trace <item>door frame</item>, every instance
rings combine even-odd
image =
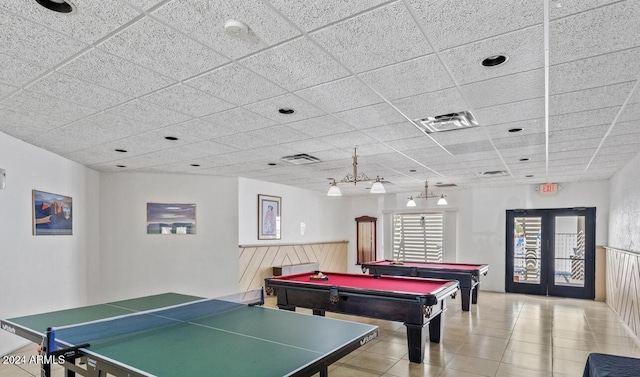
[[[574,208],[527,209],[506,210],[505,245],[505,291],[511,293],[517,293],[591,299],[595,299],[595,241],[596,207],[576,207]],[[555,244],[554,240],[555,234],[555,219],[559,216],[585,216],[585,257],[584,262],[585,274],[583,287],[564,286],[555,284]],[[513,222],[515,217],[541,217],[541,255],[540,284],[526,284],[513,282],[514,258],[513,237],[509,237],[513,232]]]

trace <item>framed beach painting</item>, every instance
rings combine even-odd
[[[32,229],[33,235],[72,235],[72,198],[67,196],[45,192],[37,190],[32,190]]]
[[[281,207],[282,201],[281,197],[264,195],[258,194],[258,240],[277,240],[281,239]]]
[[[156,203],[147,203],[147,234],[172,234],[177,235],[196,234],[196,204],[178,204]]]

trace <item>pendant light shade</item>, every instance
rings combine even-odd
[[[444,194],[443,193],[437,203],[437,205],[447,205],[448,203]]]
[[[342,196],[342,194],[335,180],[332,180],[334,181],[330,183],[330,188],[327,193],[327,196]]]
[[[377,177],[370,190],[370,193],[375,194],[382,194],[386,193],[386,191],[380,179],[380,177]]]
[[[412,198],[414,197],[409,197],[409,199],[406,205],[408,207],[416,207],[416,203],[414,199]]]

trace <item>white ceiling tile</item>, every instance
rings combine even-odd
[[[496,37],[482,40],[440,52],[440,55],[444,63],[450,70],[457,83],[461,85],[476,81],[480,81],[521,72],[542,68],[544,64],[543,26],[536,26],[511,33],[500,35]],[[486,67],[481,64],[484,59],[496,55],[505,55],[508,59],[506,63],[495,67]]]
[[[353,131],[344,133],[321,137],[319,139],[332,145],[338,148],[346,148],[348,149],[363,145],[368,144],[376,143],[376,140],[367,136],[363,132],[359,131]]]
[[[228,110],[204,117],[201,119],[218,127],[223,127],[230,130],[234,133],[239,133],[271,126],[276,124],[276,122],[260,115],[249,111],[243,108],[235,108]]]
[[[184,145],[179,147],[161,151],[175,160],[182,160],[182,161],[198,159],[209,156],[213,156],[226,153],[237,151],[237,149],[226,145],[209,141],[198,142]]]
[[[518,135],[510,136],[502,138],[492,139],[497,149],[521,148],[524,147],[540,145],[545,143],[545,133],[536,133],[538,134]]]
[[[640,132],[640,120],[634,120],[636,121],[621,122],[617,122],[612,130],[610,134],[612,136],[628,134],[632,134]]]
[[[212,96],[187,85],[181,84],[177,84],[143,97],[143,99],[154,104],[192,116],[199,117],[229,109],[235,106],[230,103]]]
[[[0,131],[21,139],[31,136],[38,135],[67,123],[65,120],[60,119],[47,115],[35,113],[25,109],[13,108],[0,104]]]
[[[348,76],[350,72],[306,38],[298,38],[291,41],[240,60],[239,63],[280,85],[288,90],[293,91],[302,89]]]
[[[274,142],[255,137],[244,133],[238,133],[213,139],[213,141],[236,148],[241,150],[252,149],[263,147],[271,144]]]
[[[0,71],[0,83],[3,83],[7,85],[17,86],[21,86],[34,79],[38,76],[46,71],[44,67],[34,64],[16,57],[9,56],[4,53],[0,53],[0,67],[3,67]]]
[[[292,128],[302,132],[313,137],[318,137],[353,131],[355,131],[355,128],[348,125],[333,116],[328,115],[290,123],[286,125]]]
[[[356,2],[337,2],[330,0],[315,0],[311,2],[302,0],[270,0],[271,3],[290,20],[304,30],[309,31],[325,25],[353,15],[375,6],[386,1],[384,0],[363,0]]]
[[[181,1],[172,1],[153,12],[153,16],[172,25],[193,38],[232,58],[238,58],[298,35],[298,32],[275,12],[263,3],[249,0],[237,0],[233,1],[215,0],[203,2],[199,0],[185,0]],[[226,34],[224,30],[225,23],[231,19],[237,20],[247,24],[251,32],[251,38],[244,40],[233,38]]]
[[[189,141],[183,140],[171,141],[164,139],[164,134],[153,131],[142,134],[139,134],[102,144],[101,147],[112,150],[121,149],[128,151],[124,154],[114,152],[118,158],[129,158],[129,156],[136,156],[172,148],[189,143]]]
[[[145,17],[99,45],[98,48],[127,59],[142,66],[177,80],[187,79],[204,71],[220,66],[229,62],[226,58],[179,33],[149,18]]]
[[[274,126],[246,132],[246,135],[258,139],[263,140],[270,144],[277,144],[309,139],[309,136],[285,125],[276,125]]]
[[[75,54],[89,46],[84,43],[55,32],[45,27],[20,17],[18,17],[0,9],[0,35],[2,35],[2,51],[3,53],[39,66],[50,68],[53,67],[61,61]],[[38,5],[30,1],[30,4]]]
[[[116,105],[131,99],[131,96],[114,91],[67,75],[56,72],[53,72],[26,87],[27,90],[36,92],[50,96],[63,98],[68,101],[95,109],[105,109]]]
[[[590,126],[609,124],[613,121],[619,109],[619,106],[590,110],[583,111],[572,113],[562,114],[551,116],[549,119],[549,129],[553,131]]]
[[[29,112],[34,112],[42,115],[49,116],[69,122],[89,115],[95,112],[96,110],[77,104],[67,101],[63,97],[53,96],[27,91],[21,91],[3,101],[4,105],[18,109],[22,109]]]
[[[610,84],[636,80],[640,69],[640,48],[633,49],[615,52],[561,64],[555,65],[550,67],[550,93],[555,94],[597,87]]]
[[[12,93],[16,92],[18,89],[17,87],[6,85],[2,83],[0,83],[0,98],[7,96],[8,96]]]
[[[238,105],[242,105],[260,101],[278,95],[284,94],[285,90],[265,79],[235,64],[231,64],[215,70],[202,76],[200,76],[186,82],[189,85],[232,103]]]
[[[621,122],[640,119],[640,102],[636,102],[638,103],[628,103],[627,105],[621,114],[619,118],[620,123]],[[636,94],[640,93],[640,90],[636,90]]]
[[[586,156],[590,158],[596,152],[596,147],[589,148],[577,150],[557,151],[549,151],[549,160],[558,159],[567,159],[579,157],[584,157]]]
[[[562,2],[559,2],[560,6],[550,6],[550,18],[555,19],[568,16],[569,15],[582,12],[591,9],[599,7],[610,3],[617,2],[617,0],[562,0]]]
[[[640,144],[640,132],[633,133],[621,135],[608,136],[605,141],[610,145],[610,144],[622,146],[630,144]]]
[[[558,142],[573,141],[578,141],[583,139],[600,138],[604,137],[609,128],[609,125],[597,125],[599,126],[594,126],[575,128],[558,131],[554,131],[550,132],[549,137],[549,141],[552,143]]]
[[[559,152],[579,150],[590,150],[597,147],[600,143],[600,139],[586,139],[579,142],[570,141],[550,143],[549,148],[549,152]]]
[[[366,129],[364,132],[369,136],[380,141],[388,141],[397,140],[420,137],[425,135],[413,125],[408,122],[399,123]]]
[[[33,1],[3,1],[0,7],[14,13],[22,18],[30,19],[48,28],[87,43],[93,43],[107,35],[113,30],[125,24],[140,14],[132,8],[125,5],[120,1],[102,1],[98,2],[83,0],[74,1],[77,6],[77,12],[70,16],[62,16],[43,7]]]
[[[139,8],[143,10],[147,10],[158,3],[162,2],[164,0],[124,0],[126,1],[133,6]]]
[[[532,161],[545,159],[545,147],[543,143],[538,145],[532,145],[523,147],[511,148],[498,148],[500,155],[506,160],[517,160],[520,158],[528,158]]]
[[[465,142],[472,142],[477,141],[488,140],[488,135],[483,127],[474,127],[472,128],[446,131],[433,133],[431,135],[436,141],[442,145],[446,146],[451,144],[455,144]]]
[[[244,108],[255,113],[263,116],[279,123],[288,123],[325,115],[325,112],[321,110],[299,97],[292,94],[286,94],[281,96],[276,97],[244,106]],[[281,114],[278,109],[291,109],[295,111],[293,114]]]
[[[391,100],[443,89],[453,87],[454,84],[448,73],[442,65],[435,54],[420,57],[375,70],[363,73],[359,75],[362,79],[365,82],[387,99]]]
[[[394,2],[389,5],[364,13],[355,17],[310,34],[311,38],[316,40],[348,67],[356,72],[362,72],[433,52],[402,2]]]
[[[563,36],[559,38],[550,38],[549,55],[551,64],[555,64],[607,53],[619,50],[640,46],[640,35],[637,31],[640,17],[640,2],[634,1],[622,1],[610,5],[599,7],[595,9],[552,21],[549,28],[550,35]]]
[[[493,106],[480,109],[476,109],[473,113],[478,122],[483,126],[502,124],[513,122],[543,118],[545,113],[544,106],[544,99],[542,98],[533,99],[502,105]]]
[[[314,154],[314,152],[330,150],[335,148],[335,147],[327,143],[320,141],[316,139],[307,139],[303,140],[299,140],[291,142],[286,143],[282,143],[281,146],[291,150],[291,155],[305,153],[310,154]]]
[[[172,125],[161,129],[168,135],[174,135],[179,138],[194,142],[197,141],[207,140],[233,134],[234,132],[229,129],[222,126],[213,124],[200,119],[192,120]]]
[[[412,119],[416,119],[420,118],[429,117],[462,111],[469,110],[468,105],[460,93],[456,88],[451,88],[429,93],[422,94],[392,101],[395,106]]]
[[[185,121],[191,119],[190,116],[141,100],[135,100],[109,110],[107,112],[132,119],[141,122],[153,125],[158,128]]]
[[[353,76],[348,78],[339,80],[323,84],[296,92],[300,96],[322,109],[331,113],[369,105],[381,102],[381,99],[372,91]]]
[[[472,154],[474,155],[480,152],[487,152],[496,150],[491,142],[487,140],[479,140],[481,141],[468,142],[464,143],[452,144],[446,146],[445,149],[454,155],[465,155]]]
[[[540,69],[504,76],[464,85],[460,89],[472,108],[480,108],[544,97],[545,91],[544,71]]]
[[[61,67],[59,71],[66,74],[91,83],[134,96],[138,96],[156,90],[174,83],[175,82],[159,74],[97,49],[94,49]]]
[[[510,122],[485,126],[480,126],[486,131],[490,138],[500,138],[507,137],[510,135],[515,135],[519,136],[524,135],[535,134],[545,132],[544,118],[540,119],[534,119]],[[509,130],[514,130],[517,129],[522,129],[521,131],[515,132],[509,132]]]
[[[81,133],[96,133],[95,137],[104,138],[104,142],[110,140],[114,140],[150,131],[156,128],[152,125],[120,116],[115,113],[107,112],[102,112],[77,121],[67,126],[70,129],[78,129],[78,137],[70,137],[70,139],[75,140],[82,144],[86,143],[85,139]],[[98,141],[92,144],[100,144]]]
[[[543,7],[540,1],[521,0],[506,2],[498,0],[484,1],[481,6],[473,2],[453,0],[446,0],[435,2],[427,2],[419,0],[410,0],[409,2],[420,18],[435,48],[440,50],[521,29],[541,23],[543,19]]]
[[[633,82],[612,85],[550,96],[549,101],[549,109],[550,115],[556,115],[566,113],[583,111],[598,108],[604,108],[618,105],[622,105],[634,86]]]
[[[388,145],[397,150],[403,151],[404,154],[408,151],[420,150],[429,149],[438,149],[442,150],[431,138],[424,134],[415,138],[396,140],[387,142],[387,146]]]
[[[636,153],[640,150],[640,144],[633,144],[619,145],[613,144],[605,140],[601,148],[598,152],[598,154],[607,155],[615,154]]]
[[[381,103],[374,105],[366,106],[340,112],[334,114],[335,117],[352,126],[357,129],[366,129],[379,126],[398,123],[406,120],[397,110],[385,103]]]

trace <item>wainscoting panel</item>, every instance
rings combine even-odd
[[[628,252],[611,248],[607,248],[606,261],[607,270],[606,295],[606,302],[621,318],[633,333],[636,337],[640,338],[640,254]]]
[[[272,267],[286,265],[313,262],[318,262],[322,271],[347,272],[347,249],[348,241],[339,241],[335,242],[302,244],[254,245],[239,245],[240,285],[241,291],[256,289],[263,287],[265,278],[272,276]]]

